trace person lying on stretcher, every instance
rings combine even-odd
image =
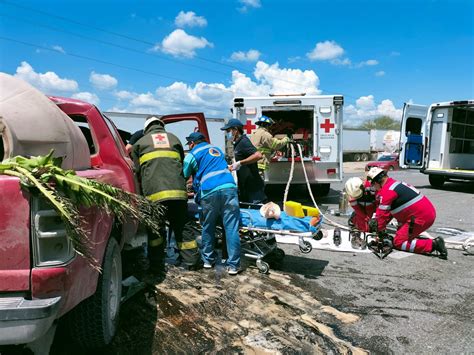
[[[280,210],[279,206],[273,203],[268,203],[259,210],[242,208],[240,209],[241,213],[240,225],[244,227],[249,227],[280,231],[292,231],[298,233],[311,233],[312,235],[318,233],[322,220],[321,216],[314,217],[310,216],[300,218],[291,216]]]

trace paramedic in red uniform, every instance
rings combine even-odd
[[[354,211],[353,215],[350,217],[349,224],[352,225],[361,232],[369,232],[368,223],[373,214],[376,210],[375,197],[375,192],[371,186],[371,182],[367,181],[363,182],[359,177],[353,177],[348,179],[345,185],[345,190],[349,198],[349,202]]]
[[[427,254],[435,251],[439,252],[440,258],[447,259],[447,251],[443,239],[439,237],[433,239],[422,239],[416,238],[423,232],[433,225],[436,217],[436,212],[432,203],[415,188],[403,182],[395,180],[387,176],[386,172],[380,168],[374,167],[368,173],[367,177],[376,191],[377,207],[375,217],[378,223],[378,231],[385,230],[387,225],[393,217],[397,220],[399,226],[394,238],[393,243],[394,247],[399,250],[421,254]]]

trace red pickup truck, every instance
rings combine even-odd
[[[40,198],[33,196],[20,187],[19,179],[12,176],[0,175],[0,345],[32,343],[46,334],[56,320],[64,316],[78,343],[88,348],[99,347],[110,343],[115,333],[119,317],[122,274],[121,248],[135,237],[137,225],[133,220],[120,226],[112,216],[96,209],[80,209],[87,221],[86,229],[93,247],[93,254],[102,266],[102,274],[95,271],[86,260],[75,253],[66,234],[65,228],[55,211]],[[137,191],[132,162],[125,152],[125,146],[114,124],[93,105],[78,100],[55,97],[47,97],[27,83],[0,72],[0,161],[16,155],[33,156],[46,154],[54,147],[56,156],[64,156],[63,168],[74,169],[78,175],[108,183],[131,192]],[[204,115],[200,113],[163,116],[165,122],[188,120],[196,121],[198,129],[208,136]]]

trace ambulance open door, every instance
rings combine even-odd
[[[401,168],[416,169],[420,169],[423,167],[425,150],[426,122],[428,110],[428,106],[409,104],[405,103],[404,106],[401,125],[400,138],[400,149],[399,164]]]

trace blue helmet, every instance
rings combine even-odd
[[[256,121],[256,125],[259,125],[264,124],[269,125],[274,124],[274,122],[270,117],[263,115]]]

